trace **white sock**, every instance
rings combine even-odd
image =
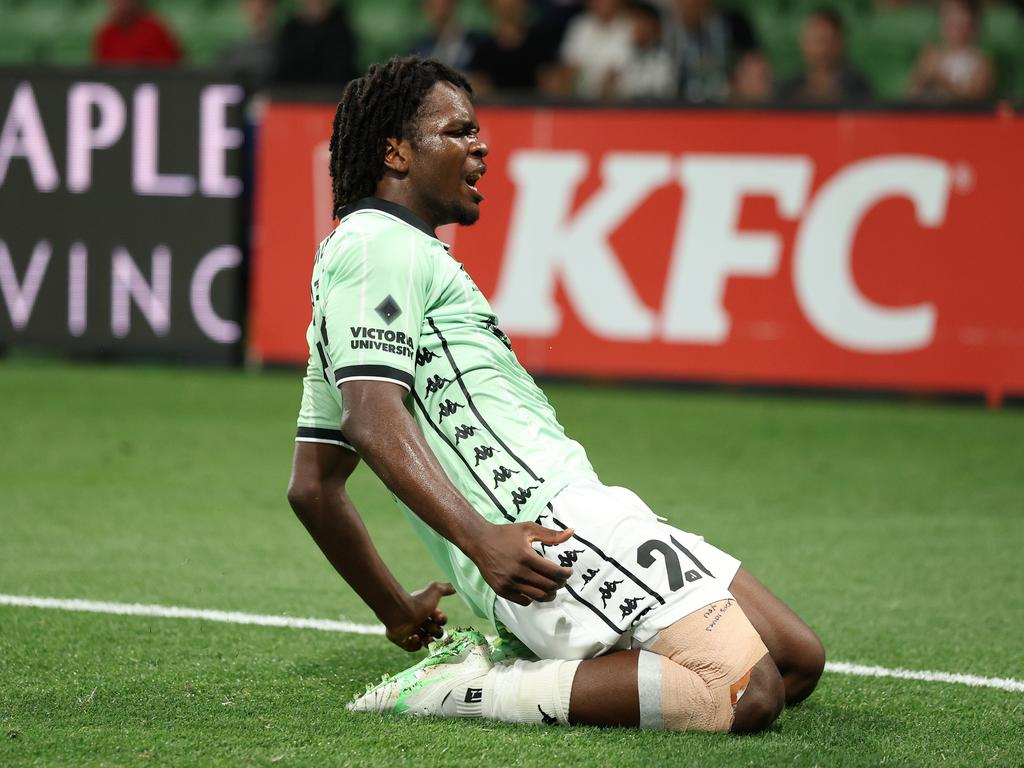
[[[487,673],[454,689],[443,705],[443,713],[449,716],[476,717],[514,723],[568,724],[570,698],[573,680],[580,661],[553,660],[531,661],[518,660],[512,663],[497,664]]]

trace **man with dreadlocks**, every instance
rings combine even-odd
[[[318,246],[312,276],[312,319],[307,335],[310,349],[288,500],[328,559],[380,619],[390,640],[410,652],[434,643],[425,660],[370,689],[348,706],[356,711],[487,718],[510,722],[571,723],[754,733],[769,726],[784,706],[809,696],[824,666],[823,647],[808,626],[730,556],[694,535],[664,524],[634,493],[601,485],[581,446],[566,436],[542,392],[519,364],[487,301],[434,232],[439,225],[477,221],[488,148],[481,138],[466,79],[438,62],[411,57],[376,65],[346,88],[337,110],[330,146],[337,228]],[[399,584],[378,555],[345,487],[360,458],[382,479],[452,583],[433,583],[411,595]],[[456,590],[477,615],[496,623],[500,639],[494,649],[474,630],[456,630],[440,641],[446,619],[438,601]]]

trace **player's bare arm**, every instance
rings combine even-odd
[[[455,594],[451,584],[434,582],[411,594],[400,585],[379,555],[346,489],[346,482],[359,463],[358,455],[339,446],[299,441],[296,445],[288,496],[291,506],[333,567],[371,609],[384,626],[388,639],[406,650],[415,651],[427,644],[431,639],[441,637],[447,617],[438,607],[440,597]]]
[[[540,556],[532,547],[534,541],[550,547],[562,543],[572,536],[572,530],[555,532],[534,523],[496,525],[485,520],[456,489],[442,468],[404,404],[407,391],[400,386],[386,382],[358,380],[342,384],[343,412],[341,429],[366,462],[392,492],[439,534],[457,546],[472,559],[489,585],[502,597],[525,607],[533,600],[550,601],[571,575],[571,569],[561,567]]]

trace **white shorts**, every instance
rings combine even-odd
[[[587,480],[570,484],[556,496],[536,522],[554,530],[574,529],[574,534],[566,543],[553,547],[535,546],[547,559],[573,569],[573,575],[552,602],[534,602],[525,607],[498,597],[495,603],[495,617],[540,658],[575,659],[591,658],[612,650],[642,647],[652,641],[660,630],[713,601],[732,598],[729,588],[741,562],[695,535],[668,525],[655,515],[640,498],[625,488],[607,486]]]

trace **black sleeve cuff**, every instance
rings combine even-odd
[[[399,384],[411,392],[413,388],[414,380],[413,374],[387,365],[355,365],[339,368],[334,371],[335,382],[338,387],[347,380],[377,380],[388,381]]]

